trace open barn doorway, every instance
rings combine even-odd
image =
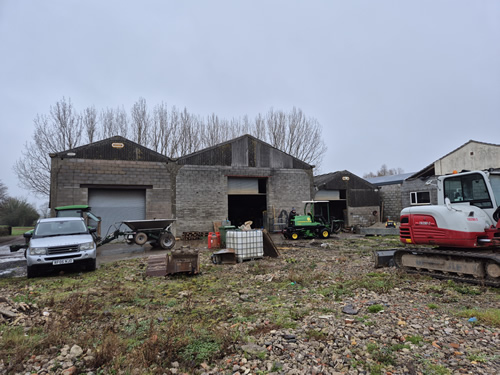
[[[261,228],[265,226],[264,217],[267,207],[267,178],[228,177],[228,218],[232,225],[237,226],[243,225],[247,221],[253,221],[252,228]]]

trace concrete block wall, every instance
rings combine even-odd
[[[354,226],[358,225],[364,227],[370,226],[380,221],[380,207],[376,206],[367,206],[363,207],[348,207],[347,211],[348,219],[348,223],[345,224],[348,226]],[[374,212],[377,212],[377,214],[373,215]]]
[[[420,179],[409,180],[405,180],[401,188],[401,199],[403,208],[411,206],[411,192],[422,192],[426,191],[430,192],[430,200],[433,205],[437,204],[437,189],[436,182],[431,180],[436,180],[436,177],[430,178],[432,184],[426,185],[427,179],[424,180]]]
[[[380,193],[383,204],[383,209],[381,221],[385,221],[390,220],[399,221],[400,213],[402,209],[401,184],[396,184],[394,185],[386,185],[379,188]]]
[[[214,166],[198,166],[186,165],[178,170],[176,181],[176,193],[175,214],[177,219],[176,226],[178,236],[183,232],[200,231],[213,231],[213,222],[225,220],[228,212],[226,168]]]
[[[169,171],[166,163],[156,162],[146,162],[113,160],[67,159],[52,158],[51,187],[51,208],[63,205],[88,204],[88,188],[80,185],[99,185],[108,186],[112,185],[125,186],[153,186],[146,190],[146,219],[172,218],[172,190]]]
[[[177,219],[177,233],[196,231],[213,231],[213,222],[225,220],[228,214],[227,180],[228,176],[268,178],[267,191],[267,205],[268,217],[274,214],[279,215],[282,209],[290,211],[292,207],[301,208],[302,200],[311,200],[312,178],[310,172],[303,170],[276,170],[268,168],[236,167],[204,166],[184,165],[178,171],[176,181],[176,197],[175,212]]]
[[[274,170],[269,181],[268,197],[267,204],[268,218],[270,222],[278,222],[279,217],[283,210],[288,215],[292,208],[296,209],[297,213],[302,214],[304,206],[303,201],[311,200],[313,196],[313,181],[312,174],[309,170],[293,169]],[[285,219],[283,214],[282,219]]]

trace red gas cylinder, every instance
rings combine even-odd
[[[208,249],[213,249],[220,248],[220,233],[218,232],[210,232],[208,236]]]

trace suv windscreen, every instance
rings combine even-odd
[[[67,235],[83,234],[87,234],[88,230],[83,221],[77,220],[72,221],[60,220],[61,221],[40,222],[36,227],[34,233],[34,237],[45,237]]]

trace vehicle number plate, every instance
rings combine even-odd
[[[72,259],[62,259],[58,260],[54,260],[53,262],[53,265],[70,264],[74,262],[74,260]]]

